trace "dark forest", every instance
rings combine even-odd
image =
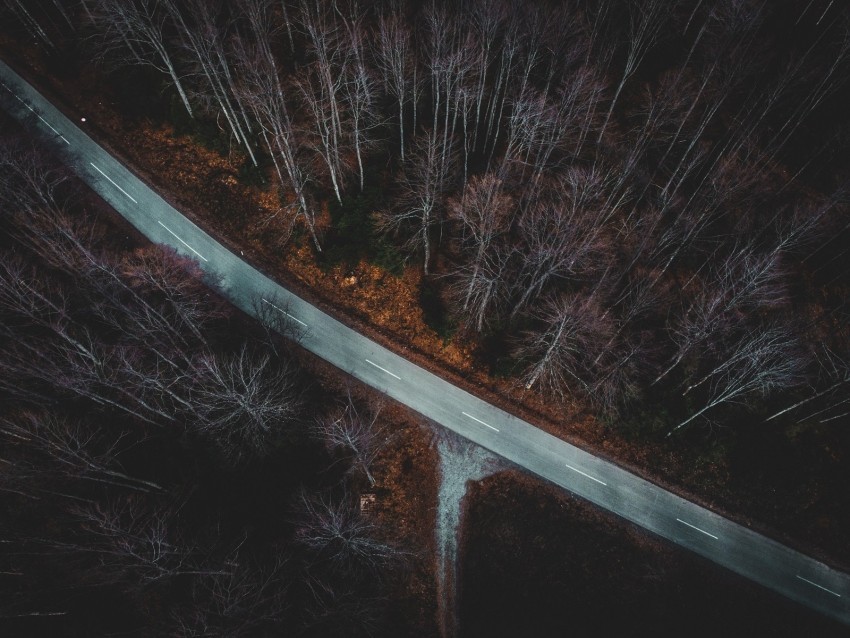
[[[322,282],[316,294],[406,348],[408,341],[435,370],[449,369],[547,422],[550,431],[595,446],[616,439],[607,453],[668,484],[771,527],[804,547],[846,562],[850,502],[842,487],[850,475],[850,221],[850,8],[828,0],[466,0],[462,2],[271,0],[1,0],[2,47],[39,74],[87,88],[67,100],[102,119],[117,148],[185,194],[197,216],[294,280]],[[99,596],[114,596],[116,615],[161,619],[153,630],[171,635],[264,635],[286,626],[313,635],[379,634],[386,629],[388,591],[409,575],[416,552],[360,511],[359,495],[375,486],[370,470],[388,434],[376,405],[317,375],[268,324],[247,319],[215,296],[216,283],[183,258],[157,247],[119,239],[78,182],[44,149],[7,126],[0,141],[0,414],[4,542],[16,543],[9,571],[42,574],[46,564],[62,564],[49,588],[34,576],[17,594],[86,605]],[[184,176],[150,150],[128,152],[129,140],[163,135],[197,149],[196,162],[226,176],[183,189]],[[405,318],[375,320],[364,310],[390,295],[413,302],[385,311]],[[366,279],[376,272],[352,302],[342,283]],[[79,634],[113,631],[109,617]],[[257,496],[245,503],[230,485]]]

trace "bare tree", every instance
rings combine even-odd
[[[428,273],[432,255],[431,234],[433,230],[441,221],[438,208],[444,194],[451,165],[442,161],[439,138],[431,133],[418,138],[413,152],[409,154],[401,181],[397,207],[391,210],[386,210],[378,212],[378,226],[382,231],[399,233],[408,237],[407,243],[412,249],[421,248],[424,254],[424,272]]]
[[[135,348],[115,348],[99,343],[89,328],[80,330],[77,325],[72,332],[66,324],[55,322],[49,327],[53,330],[45,339],[33,340],[20,339],[15,345],[4,348],[0,368],[8,380],[1,385],[3,389],[15,396],[34,402],[40,397],[42,402],[52,403],[59,397],[70,395],[91,401],[95,405],[110,408],[152,425],[176,424],[177,420],[176,405],[188,408],[186,398],[174,385],[186,375],[176,370],[172,360],[159,361],[145,356],[145,352]],[[165,375],[166,371],[177,378]]]
[[[196,66],[195,74],[203,78],[202,83],[204,87],[197,96],[215,104],[225,117],[233,135],[246,150],[255,167],[257,163],[250,135],[252,124],[245,106],[240,100],[241,94],[236,90],[234,74],[231,63],[225,49],[228,26],[223,17],[223,8],[220,2],[201,0],[186,0],[179,5],[169,1],[164,4],[178,29],[179,40],[188,57]]]
[[[311,634],[326,636],[364,637],[380,635],[382,628],[382,608],[387,601],[364,591],[362,583],[344,585],[333,577],[321,578],[308,574],[308,585],[311,597],[307,610],[307,629]]]
[[[635,72],[664,28],[665,19],[669,14],[669,6],[660,0],[636,0],[629,3],[629,23],[627,37],[627,52],[621,77],[613,96],[599,134],[597,144],[601,142],[611,116],[625,85]]]
[[[83,533],[80,544],[57,543],[57,548],[88,554],[97,560],[96,568],[101,575],[116,582],[126,582],[143,586],[182,575],[224,575],[232,573],[232,567],[226,565],[224,569],[211,568],[204,565],[204,557],[199,548],[185,542],[177,532],[172,513],[166,510],[149,511],[140,501],[130,498],[105,504],[80,505],[71,509]]]
[[[392,438],[385,425],[380,421],[381,413],[380,406],[366,410],[359,409],[349,391],[344,407],[331,415],[320,418],[314,425],[314,431],[317,437],[332,454],[340,452],[351,458],[350,472],[364,475],[371,486],[375,481],[371,468],[381,451],[388,445]]]
[[[269,565],[255,565],[237,556],[226,562],[233,569],[218,573],[205,574],[195,579],[192,590],[192,603],[174,614],[177,627],[176,635],[182,638],[199,638],[212,635],[237,637],[255,635],[266,627],[280,624],[286,619],[288,586],[283,575],[288,562],[284,556]]]
[[[759,124],[767,112],[781,107],[781,100],[790,103],[790,108],[785,109],[782,125],[771,131],[772,135],[764,143],[763,167],[770,164],[792,137],[796,131],[828,96],[835,94],[847,81],[848,60],[850,62],[850,26],[845,22],[841,27],[840,40],[830,53],[830,62],[828,67],[816,73],[810,74],[807,58],[816,50],[815,46],[810,47],[800,55],[794,57],[781,72],[774,88],[769,92],[764,101],[765,107],[757,120]]]
[[[588,396],[589,400],[605,414],[617,417],[628,403],[640,394],[643,379],[647,349],[644,344],[627,342],[616,347],[601,351],[606,355],[603,360],[598,355],[594,363],[596,377]]]
[[[836,406],[847,402],[846,394],[838,390],[850,382],[850,357],[836,353],[827,346],[823,346],[823,355],[816,358],[827,387],[811,388],[811,392],[808,396],[777,412],[766,418],[765,423],[797,409],[812,402],[825,397],[835,397],[826,407],[804,417],[801,421],[807,420],[815,416],[819,416]],[[841,414],[837,418],[845,415]]]
[[[589,394],[596,377],[592,362],[606,332],[610,332],[611,328],[593,296],[561,296],[546,301],[534,316],[543,326],[541,330],[529,330],[523,333],[514,351],[516,357],[529,363],[521,378],[527,390],[538,384],[546,394],[564,401],[571,392],[570,388],[577,387]]]
[[[59,163],[43,148],[19,136],[3,135],[0,146],[0,202],[3,206],[3,216],[17,213],[30,213],[45,208],[53,210],[60,209],[60,204],[65,196],[73,193],[73,189],[66,191],[70,186],[71,174],[67,167]]]
[[[174,423],[177,414],[189,406],[184,390],[188,360],[186,354],[195,348],[205,349],[209,321],[224,315],[223,307],[212,300],[208,289],[201,283],[199,271],[188,268],[185,261],[156,248],[141,249],[119,264],[93,252],[87,245],[85,218],[72,218],[47,198],[44,205],[35,206],[14,222],[18,239],[52,267],[77,280],[73,293],[48,273],[27,265],[20,257],[5,256],[0,261],[0,311],[5,317],[0,332],[4,337],[2,367],[8,374],[5,390],[20,398],[36,399],[43,392],[64,391],[125,412],[148,423]],[[121,344],[110,343],[100,336],[108,326],[123,335]]]
[[[804,362],[789,331],[780,327],[758,328],[744,334],[732,346],[728,354],[706,374],[686,388],[685,394],[708,382],[708,399],[703,407],[669,431],[667,437],[673,434],[714,408],[729,403],[741,403],[752,395],[766,396],[771,392],[792,387],[797,381]]]
[[[476,104],[474,128],[475,145],[485,152],[489,143],[490,149],[487,162],[491,163],[499,139],[503,116],[510,97],[524,92],[536,61],[534,44],[528,47],[524,71],[517,70],[523,46],[522,37],[515,19],[508,23],[501,50],[493,84],[487,102],[487,107],[483,112],[478,109],[477,98],[474,100]],[[475,64],[475,55],[473,52],[465,62],[472,68]],[[485,28],[488,32],[496,25],[491,21],[482,21],[481,25],[488,24]],[[515,86],[512,77],[519,80]],[[470,93],[475,94],[475,90],[470,88]],[[483,71],[479,63],[478,72]],[[537,42],[532,37],[531,42]],[[483,36],[485,41],[488,36]]]
[[[610,228],[609,223],[624,201],[627,194],[609,191],[612,175],[595,170],[575,167],[568,170],[560,181],[523,214],[519,222],[519,229],[523,242],[524,264],[516,280],[517,299],[512,316],[532,304],[549,283],[559,280],[577,279],[603,272],[611,257]],[[620,198],[612,202],[611,196]]]
[[[505,148],[499,173],[504,174],[508,169],[522,179],[530,175],[531,183],[526,197],[532,201],[542,186],[544,176],[558,168],[556,162],[562,152],[567,151],[574,157],[580,156],[584,142],[593,130],[599,127],[598,109],[606,85],[593,68],[579,67],[550,97],[545,93],[529,88],[518,94],[513,100],[511,113],[508,119]]]
[[[367,65],[367,50],[368,42],[365,31],[364,20],[359,4],[355,1],[348,4],[346,12],[339,10],[346,35],[342,42],[349,50],[347,57],[349,62],[343,68],[343,95],[350,115],[351,133],[358,169],[360,191],[364,186],[364,170],[363,155],[375,142],[375,129],[381,124],[377,108],[377,89],[373,71]]]
[[[398,112],[400,155],[401,161],[405,160],[405,106],[413,99],[413,111],[416,109],[415,99],[417,78],[415,72],[416,61],[413,56],[412,39],[410,31],[403,18],[398,12],[392,10],[388,13],[380,13],[375,50],[378,66],[382,74],[385,92],[394,97],[396,101]]]
[[[693,300],[689,308],[678,317],[670,332],[673,341],[676,347],[676,353],[669,365],[654,380],[653,384],[658,383],[674,370],[683,360],[714,335],[721,334],[730,326],[730,315],[724,315],[721,311],[724,300],[722,293],[710,287],[705,287]]]
[[[86,5],[98,37],[94,40],[97,59],[118,66],[124,64],[149,66],[169,76],[189,115],[194,114],[183,84],[182,74],[178,72],[169,43],[169,33],[173,28],[166,9],[171,3],[158,0],[86,0]]]
[[[309,174],[302,159],[303,145],[290,114],[290,109],[278,66],[270,47],[266,24],[258,19],[251,22],[253,41],[237,38],[235,42],[235,51],[240,78],[239,90],[243,93],[241,99],[248,105],[262,128],[262,135],[274,163],[278,176],[282,183],[288,182],[293,191],[295,202],[293,220],[302,219],[307,227],[317,250],[322,251],[316,232],[315,212],[307,202],[307,186]]]
[[[479,332],[483,332],[486,326],[498,322],[505,314],[510,298],[509,276],[515,267],[513,263],[518,254],[514,249],[506,245],[499,245],[483,255],[480,262],[461,264],[453,273],[448,288],[448,293],[451,299],[454,314]]]
[[[147,422],[157,417],[168,419],[168,415],[140,401],[131,388],[123,385],[124,378],[117,376],[113,358],[108,349],[102,346],[89,328],[75,317],[72,311],[68,293],[61,288],[49,285],[46,280],[13,259],[0,260],[0,311],[6,318],[0,325],[0,335],[5,337],[0,362],[5,380],[0,386],[14,395],[20,396],[21,387],[27,397],[26,385],[31,382],[40,383],[47,393],[62,390],[129,413]],[[41,330],[41,339],[21,338],[21,332],[34,329]]]
[[[48,414],[38,414],[34,412],[25,412],[14,416],[0,416],[0,433],[9,445],[24,449],[25,453],[39,455],[49,460],[47,464],[37,464],[41,471],[54,472],[61,481],[73,478],[141,492],[162,491],[162,487],[153,482],[127,474],[120,465],[121,444],[129,435],[129,431],[110,432],[109,440],[90,426]]]
[[[781,253],[774,251],[767,254],[759,253],[750,245],[735,250],[711,269],[711,278],[702,282],[698,292],[692,296],[688,309],[681,315],[671,333],[677,347],[676,354],[668,367],[655,379],[654,384],[663,379],[684,359],[728,328],[735,325],[745,313],[779,307],[787,303],[787,292],[785,282],[785,272],[781,263]]]
[[[229,317],[232,311],[211,288],[217,285],[217,278],[211,278],[203,272],[195,261],[181,256],[169,248],[158,246],[147,246],[127,253],[118,264],[119,276],[124,285],[119,288],[122,297],[107,299],[113,305],[117,315],[122,309],[129,320],[138,324],[140,334],[145,335],[151,330],[140,330],[144,322],[149,321],[163,334],[168,341],[177,343],[179,338],[191,348],[204,346],[215,333],[215,324]],[[148,319],[150,313],[155,315]]]
[[[311,60],[294,79],[304,107],[310,116],[313,143],[311,145],[324,164],[337,200],[341,202],[345,176],[348,171],[345,152],[350,142],[350,113],[345,109],[343,93],[348,66],[352,64],[350,47],[343,46],[343,41],[348,35],[337,21],[332,7],[309,0],[303,0],[300,13],[300,21],[307,40]]]
[[[300,409],[300,399],[294,369],[286,363],[272,361],[271,357],[253,352],[243,346],[234,354],[227,356],[201,355],[193,361],[192,374],[194,386],[191,397],[192,415],[197,419],[192,425],[196,430],[210,437],[232,463],[262,455],[277,442],[288,437],[290,428]]]
[[[49,17],[45,15],[48,10],[41,2],[24,2],[20,0],[3,0],[6,11],[15,17],[26,29],[36,42],[39,42],[49,50],[55,50],[56,46],[50,32],[54,30]],[[72,24],[61,4],[54,1],[54,6],[66,22],[67,26],[73,28]]]
[[[432,144],[439,146],[439,172],[448,173],[450,164],[454,161],[455,146],[454,133],[457,124],[471,106],[465,98],[470,94],[471,72],[474,65],[474,56],[469,36],[465,37],[460,27],[459,21],[452,16],[447,9],[432,2],[425,7],[424,15],[426,39],[426,54],[431,81],[430,86],[433,122],[428,134],[434,137]],[[436,140],[441,135],[442,141]]]
[[[9,337],[3,365],[19,372],[11,378],[32,378],[45,384],[121,410],[149,423],[173,423],[178,410],[184,410],[190,405],[184,391],[189,352],[194,348],[207,348],[206,338],[201,329],[223,308],[218,304],[209,302],[209,292],[183,268],[183,259],[166,259],[160,249],[149,249],[126,261],[124,272],[88,253],[81,255],[90,269],[84,271],[74,297],[87,297],[91,305],[76,308],[71,301],[72,296],[61,286],[44,286],[50,279],[11,260],[0,261],[0,305],[9,315],[3,330]],[[112,344],[96,335],[108,326],[125,335],[121,344]],[[34,326],[42,330],[40,339],[19,339]],[[92,323],[98,325],[99,331],[91,330]]]
[[[489,173],[482,176],[473,177],[466,185],[463,195],[448,202],[448,217],[461,223],[461,250],[468,258],[456,274],[456,296],[463,313],[473,317],[477,331],[481,331],[491,309],[500,305],[507,293],[503,274],[505,249],[497,244],[510,227],[513,204],[512,198],[503,192],[502,180]]]
[[[473,133],[471,143],[473,148],[477,145],[480,126],[482,122],[482,107],[486,109],[485,96],[490,85],[488,78],[488,72],[494,65],[497,49],[497,40],[503,30],[507,15],[506,6],[499,0],[485,0],[472,4],[465,9],[469,13],[465,17],[469,22],[474,37],[473,41],[475,53],[474,60],[474,75],[476,79],[476,87],[471,93],[474,104],[472,129]],[[485,146],[488,140],[484,139]]]
[[[377,528],[361,512],[354,499],[347,493],[337,498],[321,494],[310,495],[302,491],[298,504],[300,519],[296,532],[297,541],[312,552],[316,561],[329,564],[335,571],[348,574],[367,573],[375,574],[389,563],[396,561],[403,556],[403,551],[384,542],[376,537]]]

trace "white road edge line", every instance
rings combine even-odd
[[[305,327],[307,327],[306,323],[300,320],[284,310],[278,307],[274,304],[264,298],[261,298],[263,302],[269,305],[289,318]]]
[[[98,167],[91,162],[90,161],[90,165],[102,175],[117,188],[126,196],[132,201],[137,204],[139,203],[121,187],[115,182],[105,173]]]
[[[169,228],[158,219],[158,223],[177,239],[185,246],[193,252],[199,257],[206,262],[208,262],[208,260],[196,250],[182,239]]]
[[[463,415],[493,430],[498,433],[499,431],[498,429],[465,412],[462,412]]]
[[[62,139],[65,143],[70,145],[70,142],[57,130],[46,120],[40,115],[41,114],[36,113],[37,117],[53,131],[57,135]],[[33,112],[36,112],[4,83],[0,83],[4,88],[23,104]]]
[[[56,129],[46,120],[40,115],[41,114],[36,113],[37,117],[47,126],[58,136],[70,146],[70,142]]]
[[[720,539],[716,536],[689,523],[681,519],[676,518],[677,521],[716,540]]]
[[[373,362],[368,359],[365,359],[366,362],[382,371],[399,380],[401,380],[401,378],[397,375],[384,368]]]
[[[568,464],[565,464],[566,467],[602,485],[607,487],[607,483],[604,482],[578,469]]]
[[[799,575],[796,575],[797,578],[807,583],[816,587],[833,595],[840,598],[841,596],[840,594],[818,584]]]

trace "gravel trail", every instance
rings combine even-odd
[[[453,638],[456,633],[456,603],[457,541],[461,528],[462,506],[468,482],[480,480],[504,468],[505,462],[490,452],[440,427],[436,439],[440,462],[440,478],[436,526],[437,544],[437,574],[439,626],[443,638]]]

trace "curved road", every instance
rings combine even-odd
[[[267,305],[271,311],[283,313],[302,346],[360,380],[376,388],[432,420],[528,470],[597,505],[817,611],[850,625],[850,579],[847,575],[686,500],[567,443],[467,393],[357,333],[285,289],[238,258],[170,206],[0,60],[0,103],[13,115],[51,137],[68,162],[94,190],[153,242],[169,245],[182,254],[197,260],[203,269],[220,277],[225,295],[242,310],[255,315],[255,302]]]

